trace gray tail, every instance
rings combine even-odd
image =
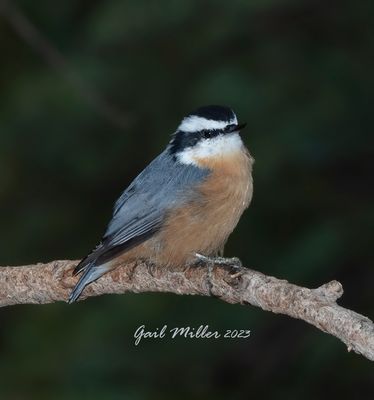
[[[79,297],[86,286],[99,278],[106,273],[108,269],[106,265],[95,266],[94,263],[89,263],[91,264],[87,265],[83,271],[83,273],[78,282],[72,291],[69,297],[68,302],[70,304],[76,301]]]

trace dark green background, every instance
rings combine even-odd
[[[313,288],[334,278],[342,282],[346,292],[339,303],[373,318],[373,151],[374,45],[373,2],[262,0],[201,1],[89,0],[40,1],[23,0],[0,10],[0,265],[17,265],[41,261],[82,258],[99,240],[110,217],[113,202],[141,169],[162,150],[182,117],[197,106],[214,103],[230,105],[248,125],[243,137],[256,160],[254,175],[255,191],[253,202],[227,245],[226,255],[240,257],[247,266]],[[225,304],[215,299],[159,294],[126,295],[95,298],[72,306],[61,304],[10,307],[0,310],[0,399],[189,399],[194,397],[210,399],[278,398],[295,399],[373,397],[374,366],[361,356],[348,352],[341,342],[302,322],[249,307]],[[244,340],[159,340],[133,345],[133,333],[141,323],[150,328],[209,324],[212,329],[252,329],[252,338]],[[65,59],[44,48],[27,28],[28,20]]]

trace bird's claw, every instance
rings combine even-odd
[[[243,266],[239,258],[235,257],[230,258],[218,257],[208,257],[198,253],[196,253],[196,257],[198,261],[203,263],[209,266],[218,265],[223,266],[223,267],[228,269],[230,273],[230,274],[234,274],[239,273]]]

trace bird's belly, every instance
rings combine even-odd
[[[234,174],[215,174],[199,188],[199,195],[196,199],[177,209],[170,214],[160,233],[154,238],[153,243],[156,251],[154,252],[155,262],[172,266],[183,266],[195,260],[195,254],[200,253],[208,256],[217,254],[223,247],[229,236],[237,224],[243,212],[250,202],[252,195],[252,181],[250,167],[240,169],[240,173]]]

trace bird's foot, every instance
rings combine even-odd
[[[198,253],[196,253],[196,257],[200,263],[202,263],[209,266],[209,265],[213,266],[214,265],[220,265],[227,269],[231,273],[229,274],[234,274],[238,272],[242,269],[243,266],[239,258],[235,257],[230,258],[218,257],[208,257]]]
[[[218,265],[222,266],[227,269],[230,274],[231,278],[234,278],[242,274],[242,264],[240,260],[235,257],[231,258],[215,257],[208,257],[198,253],[195,254],[197,260],[197,264],[200,265],[206,266],[208,270],[207,277],[207,284],[210,296],[218,297],[213,292],[214,284],[213,286],[212,277],[213,269],[214,265]]]

